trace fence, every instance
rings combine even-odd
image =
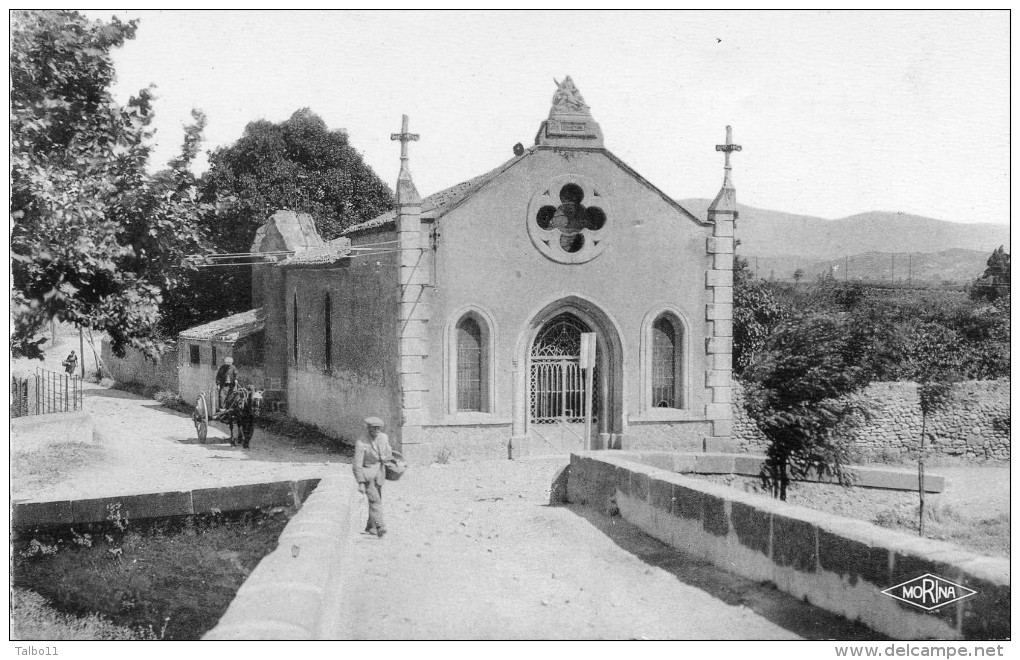
[[[39,368],[34,375],[26,377],[12,376],[10,409],[12,417],[76,411],[83,410],[83,397],[82,382],[80,378]]]

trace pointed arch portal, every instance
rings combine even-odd
[[[585,449],[584,424],[586,395],[584,373],[580,366],[581,333],[596,333],[596,364],[593,375],[592,403],[594,446],[606,446],[613,435],[621,433],[622,419],[622,372],[620,339],[615,325],[601,309],[589,301],[572,296],[547,305],[533,316],[517,345],[519,386],[515,387],[515,436],[528,436],[532,453],[550,453]]]

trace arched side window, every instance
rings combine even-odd
[[[297,366],[299,356],[298,341],[298,331],[299,327],[298,320],[298,305],[296,291],[293,295],[293,355],[295,363],[295,366]]]
[[[327,292],[324,299],[324,361],[325,370],[328,374],[332,369],[332,311],[330,294]]]
[[[452,316],[446,327],[446,371],[447,413],[453,415],[468,413],[494,413],[494,403],[493,324],[488,314],[474,307],[464,309]]]
[[[665,316],[660,316],[652,325],[652,406],[659,408],[683,408],[680,384],[682,376],[682,363],[678,349],[676,328],[671,320]]]
[[[461,320],[457,327],[457,411],[483,411],[482,402],[484,398],[484,349],[481,329],[476,319],[470,316]]]
[[[640,408],[646,415],[655,411],[656,418],[660,418],[661,414],[672,415],[669,411],[687,411],[689,386],[687,368],[689,356],[689,338],[686,324],[679,310],[671,306],[664,306],[650,312],[643,321],[641,335],[641,372],[642,386]]]

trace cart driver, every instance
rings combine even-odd
[[[219,368],[216,375],[217,397],[217,411],[221,410],[228,396],[232,393],[236,386],[238,373],[236,368],[233,363],[234,361],[232,357],[226,357],[223,364]]]

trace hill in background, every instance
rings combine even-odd
[[[736,232],[743,254],[769,257],[789,255],[817,259],[841,259],[846,256],[871,252],[898,253],[934,253],[955,249],[973,250],[988,254],[1000,245],[1009,245],[1009,226],[1004,224],[978,223],[970,224],[956,223],[908,214],[874,211],[834,220],[738,205],[739,215]],[[679,202],[698,217],[706,217],[710,199],[688,199]]]
[[[972,250],[954,249],[933,253],[893,253],[869,252],[832,260],[821,260],[798,256],[762,257],[748,254],[741,248],[740,255],[747,259],[750,270],[762,279],[791,280],[796,269],[804,270],[804,281],[812,281],[831,272],[836,280],[856,279],[934,284],[947,283],[966,284],[971,282],[983,273],[990,253]]]
[[[849,268],[849,279],[858,279],[935,282],[950,281],[966,283],[981,275],[991,252],[1000,245],[1009,246],[1009,225],[987,223],[964,224],[902,213],[872,211],[834,220],[738,205],[739,215],[735,233],[741,243],[738,251],[763,278],[791,279],[796,269],[803,269],[808,279],[830,272],[838,279],[846,278],[845,270]],[[705,218],[711,200],[696,198],[679,201],[683,206],[699,217]]]

